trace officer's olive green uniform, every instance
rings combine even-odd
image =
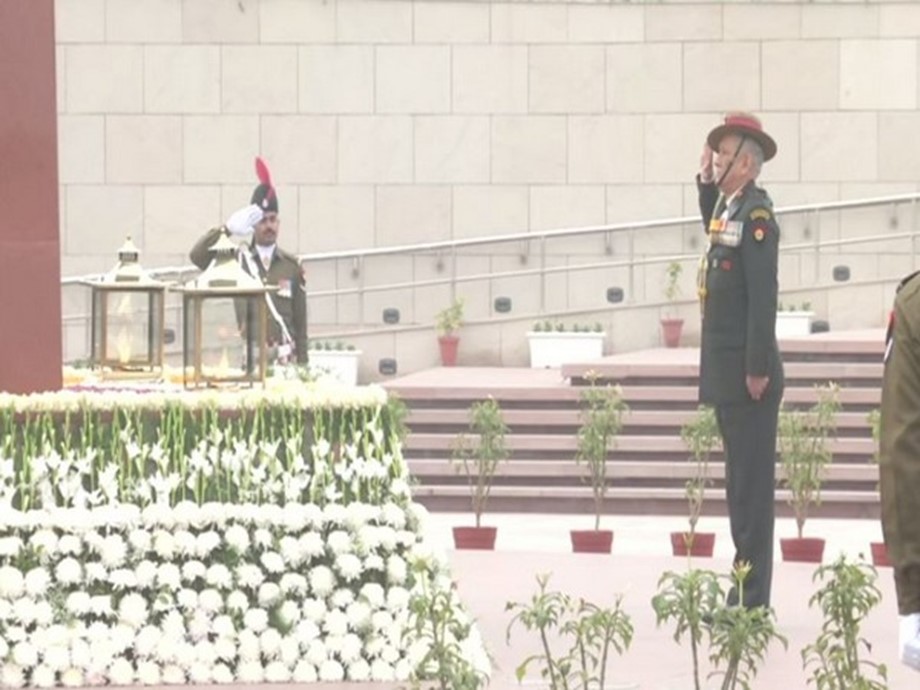
[[[883,530],[889,557],[894,567],[899,613],[903,615],[920,612],[920,274],[915,273],[903,281],[896,295],[886,351],[881,404],[880,447],[880,486]]]
[[[268,271],[264,268],[254,247],[249,246],[247,250],[251,259],[247,264],[256,267],[260,277],[266,285],[277,285],[279,289],[271,298],[279,315],[283,320],[294,343],[294,354],[299,363],[307,363],[307,321],[305,283],[298,258],[276,246]],[[219,238],[222,228],[213,228],[201,237],[191,250],[190,257],[193,263],[203,270],[209,265],[213,257],[209,249]],[[269,312],[268,319],[268,347],[276,347],[284,343],[281,327]]]
[[[699,284],[702,312],[699,401],[714,406],[725,452],[726,488],[732,535],[736,551],[735,561],[749,561],[754,567],[745,584],[744,601],[745,606],[769,605],[772,575],[777,419],[784,386],[783,368],[775,336],[779,231],[768,195],[751,181],[727,208],[715,184],[698,183],[700,210],[710,245],[700,267]],[[752,400],[746,388],[746,376],[770,377],[768,386],[760,401]]]

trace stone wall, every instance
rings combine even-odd
[[[302,253],[676,216],[695,212],[693,178],[703,137],[727,108],[755,110],[779,142],[780,153],[762,177],[779,206],[916,190],[920,172],[918,57],[920,5],[902,2],[517,2],[410,0],[57,0],[57,47],[63,275],[107,269],[127,232],[134,237],[148,266],[183,264],[193,239],[247,201],[254,179],[253,156],[265,156],[279,185],[283,245]],[[318,304],[315,319],[330,320],[332,311]],[[879,225],[885,216],[866,214],[865,224]],[[405,265],[394,265],[391,277],[404,275]],[[677,236],[676,249],[694,250]],[[803,239],[794,226],[787,238]]]

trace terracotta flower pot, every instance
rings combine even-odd
[[[609,530],[570,530],[570,536],[574,553],[610,553],[612,549],[613,531]]]
[[[497,527],[453,527],[453,535],[455,548],[460,549],[483,550],[494,550],[497,531]]]
[[[780,539],[780,543],[783,560],[789,562],[798,562],[821,563],[823,558],[823,553],[825,545],[825,540],[820,538],[789,538],[785,539]]]
[[[438,340],[442,365],[451,367],[456,365],[459,341],[459,337],[454,335],[446,335],[444,336],[439,336]]]
[[[665,346],[669,348],[676,348],[679,346],[684,320],[679,318],[661,318],[662,335]]]
[[[885,542],[872,542],[870,545],[872,561],[873,565],[880,567],[889,567],[892,565],[888,557],[887,548]]]
[[[693,541],[689,555],[700,557],[712,557],[714,548],[715,534],[696,532],[693,537]],[[688,555],[688,541],[689,533],[685,532],[672,532],[670,535],[673,555],[678,556],[684,556]]]

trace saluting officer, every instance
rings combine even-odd
[[[256,158],[256,168],[260,183],[253,191],[250,205],[236,211],[229,217],[224,226],[211,229],[197,241],[190,253],[191,261],[203,271],[210,263],[212,258],[210,249],[223,231],[240,238],[252,233],[252,241],[240,249],[240,259],[244,269],[251,275],[260,277],[264,284],[279,286],[277,292],[266,294],[268,313],[268,346],[273,360],[282,363],[295,361],[299,363],[307,363],[307,343],[305,278],[297,257],[276,245],[281,223],[278,211],[278,197],[267,167],[261,159]]]
[[[699,400],[714,407],[725,455],[726,491],[736,562],[749,561],[753,567],[745,585],[743,606],[770,606],[773,553],[776,446],[778,413],[784,386],[783,367],[775,336],[779,229],[768,194],[755,184],[763,163],[773,158],[778,148],[756,117],[748,113],[730,113],[708,135],[697,180],[702,221],[710,243],[701,261],[698,283],[702,314]],[[737,591],[730,592],[729,603],[737,603]]]
[[[880,435],[880,486],[883,530],[888,553],[893,566],[900,620],[899,633],[900,658],[904,662],[920,670],[920,273],[915,273],[903,280],[896,294],[887,337],[881,404]]]

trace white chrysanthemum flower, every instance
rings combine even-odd
[[[268,624],[268,615],[266,611],[262,609],[249,609],[244,615],[243,620],[244,626],[248,629],[254,632],[259,633],[266,629]]]
[[[50,529],[40,529],[32,534],[29,541],[31,545],[40,555],[45,563],[52,558],[58,553],[58,544],[59,540],[55,532]]]
[[[83,671],[80,668],[72,667],[61,672],[61,684],[66,687],[81,687],[85,684]]]
[[[114,612],[112,608],[111,595],[96,595],[91,597],[89,604],[89,611],[95,616],[101,617],[105,618],[111,616]]]
[[[133,666],[131,662],[124,658],[120,658],[113,661],[108,670],[108,674],[111,684],[121,686],[127,686],[133,684],[135,677]]]
[[[305,577],[298,573],[285,573],[280,580],[280,588],[284,594],[304,595],[307,590],[307,581]]]
[[[223,598],[219,592],[211,587],[200,592],[198,599],[198,606],[204,611],[210,614],[218,613],[223,607],[224,602]]]
[[[28,571],[24,578],[24,584],[25,592],[33,597],[43,597],[51,583],[51,576],[45,568],[37,567]],[[3,583],[4,578],[3,569],[0,569],[0,583]],[[0,584],[1,590],[4,584]],[[4,596],[1,591],[0,596]]]
[[[372,661],[370,674],[371,676],[371,680],[378,682],[389,682],[395,680],[395,672],[393,666],[379,659]]]
[[[249,531],[243,526],[238,524],[234,524],[227,528],[224,534],[224,539],[229,547],[239,553],[242,553],[249,549],[250,543]]]
[[[363,585],[359,591],[359,598],[368,604],[371,608],[380,608],[384,606],[386,602],[386,592],[381,585],[377,583],[370,582]]]
[[[199,578],[204,578],[207,572],[207,568],[204,563],[198,560],[189,560],[182,565],[182,574],[183,578],[187,583],[192,584]]]
[[[139,630],[135,640],[134,649],[136,654],[141,657],[151,657],[162,636],[160,629],[153,625],[145,625]]]
[[[272,661],[265,669],[265,680],[269,682],[288,682],[291,678],[291,673],[288,666],[282,662],[278,661]]]
[[[162,667],[161,680],[164,685],[180,685],[185,684],[187,680],[185,671],[179,666],[175,664],[170,664]]]
[[[261,683],[264,679],[263,667],[260,661],[244,661],[238,665],[237,670],[238,676],[237,681],[244,683]]]
[[[6,640],[9,644],[14,644],[26,640],[28,635],[26,628],[20,625],[9,625],[4,632]]]
[[[351,582],[359,578],[362,572],[362,563],[360,558],[354,554],[344,553],[336,557],[335,562],[336,568],[340,574],[346,581]]]
[[[197,659],[197,654],[194,646],[186,644],[179,644],[176,653],[176,664],[187,671]]]
[[[272,551],[267,551],[261,555],[260,560],[261,564],[268,573],[275,574],[284,572],[286,568],[284,559],[279,553]]]
[[[148,614],[148,607],[146,601],[140,594],[132,593],[125,596],[119,603],[119,619],[126,624],[136,629],[141,627],[147,622]]]
[[[178,606],[186,611],[190,611],[198,607],[198,594],[193,590],[187,588],[183,588],[177,593],[176,600]]]
[[[211,631],[211,615],[200,608],[194,611],[188,624],[188,635],[197,643],[207,638]]]
[[[212,675],[214,683],[225,684],[233,683],[235,680],[233,673],[229,667],[224,663],[216,663],[212,669]]]
[[[384,661],[390,664],[395,664],[399,659],[401,657],[399,649],[393,644],[385,645],[380,654],[380,658]],[[398,640],[399,635],[397,631],[396,638]],[[394,639],[391,635],[390,640]]]
[[[380,610],[373,613],[371,617],[371,626],[376,631],[384,631],[390,628],[393,624],[393,616],[386,610]]]
[[[388,526],[380,526],[376,531],[377,548],[384,552],[391,552],[397,549],[398,543],[398,534],[396,530]]]
[[[403,658],[396,662],[394,670],[395,679],[400,682],[404,682],[410,679],[414,667],[409,663],[407,659]]]
[[[101,546],[100,559],[105,566],[110,569],[121,566],[125,561],[128,551],[127,546],[121,536],[116,534],[111,534],[105,538]]]
[[[24,668],[30,668],[34,666],[38,663],[38,651],[34,645],[27,641],[22,641],[12,646],[12,659],[15,664]]]
[[[142,685],[159,685],[161,681],[160,666],[152,661],[142,661],[138,663],[137,674],[138,682]]]
[[[37,613],[37,608],[36,603],[32,598],[24,596],[16,600],[13,604],[13,614],[14,618],[24,625],[28,626],[32,625],[35,621]]]
[[[109,577],[108,571],[100,562],[91,562],[85,564],[84,580],[87,584],[98,582],[107,582]]]
[[[402,585],[406,580],[408,572],[407,565],[404,559],[395,554],[390,556],[387,562],[387,579],[390,584]]]
[[[364,561],[364,568],[365,572],[383,572],[386,566],[384,558],[378,554],[369,554]]]
[[[302,609],[304,618],[311,621],[318,623],[322,622],[327,613],[327,608],[324,602],[317,599],[312,598],[303,600]]]
[[[294,625],[301,617],[301,612],[299,604],[297,602],[290,600],[286,600],[278,607],[277,614],[280,619],[285,626],[290,627]]]
[[[62,645],[56,644],[54,645],[44,645],[42,648],[42,656],[44,665],[56,672],[62,671],[71,665],[70,652],[68,648]],[[0,659],[6,655],[0,650]]]
[[[390,587],[386,594],[387,606],[391,611],[400,611],[408,608],[412,595],[405,587]]]
[[[217,659],[228,662],[232,662],[235,660],[237,653],[236,643],[231,639],[227,637],[219,637],[214,643],[214,652]]]
[[[368,604],[363,601],[358,601],[348,605],[345,611],[348,622],[351,629],[362,629],[369,626],[372,609]]]
[[[161,564],[158,569],[157,576],[157,582],[159,587],[167,589],[174,592],[181,588],[181,572],[178,566],[173,563],[167,562]]]
[[[221,546],[221,538],[219,534],[213,530],[209,530],[198,535],[196,545],[196,554],[198,558],[208,559],[213,552]]]
[[[246,629],[240,632],[238,638],[238,653],[242,661],[259,661],[261,657],[261,651],[260,642],[258,634],[251,630]]]
[[[297,663],[294,669],[292,676],[292,680],[297,683],[313,683],[317,681],[318,677],[315,666],[306,660],[302,660]]]
[[[73,534],[66,534],[61,536],[58,542],[58,551],[63,554],[74,555],[80,554],[83,550],[82,540],[77,536]]]
[[[126,568],[120,568],[111,572],[108,579],[110,584],[116,589],[133,590],[137,588],[137,576],[134,570]]]
[[[381,518],[384,523],[398,529],[405,526],[407,517],[406,512],[402,507],[392,502],[386,502],[381,508]]]
[[[231,617],[225,614],[214,617],[212,624],[212,632],[218,636],[232,639],[236,637],[236,631],[235,626]]]
[[[89,644],[83,639],[75,638],[71,640],[70,651],[71,665],[76,668],[80,669],[88,667],[92,661],[92,657]],[[82,673],[80,677],[82,685]]]
[[[344,609],[355,600],[355,595],[353,591],[345,587],[341,587],[334,592],[329,598],[330,608]]]
[[[152,587],[155,582],[157,574],[157,565],[153,562],[149,560],[144,560],[136,565],[135,570],[136,583],[139,588],[146,589]]]
[[[321,681],[334,682],[344,680],[344,669],[340,663],[333,659],[328,659],[319,666],[319,677]]]
[[[305,557],[312,558],[322,555],[325,551],[325,545],[320,534],[313,532],[309,532],[299,536],[298,543],[300,548]]]
[[[179,530],[174,536],[177,553],[182,556],[190,557],[195,554],[196,546],[196,537],[190,532],[186,530]]]
[[[65,608],[74,615],[78,617],[84,617],[90,610],[91,602],[91,598],[88,593],[81,591],[70,592],[65,601]]]
[[[240,590],[235,590],[229,594],[226,603],[229,611],[244,612],[249,609],[250,603],[249,598],[245,593]]]
[[[33,668],[30,678],[30,685],[33,687],[48,688],[56,685],[56,671],[47,665],[43,664]]]
[[[232,572],[224,565],[220,563],[215,563],[208,568],[205,577],[205,581],[210,585],[219,589],[229,589],[233,584]]]
[[[273,548],[274,538],[272,534],[268,529],[262,528],[257,528],[253,534],[253,544],[258,547],[264,549]]]
[[[330,552],[335,555],[352,552],[354,546],[353,537],[347,532],[338,530],[330,533],[327,539],[327,547]]]
[[[281,641],[278,655],[280,660],[290,668],[294,666],[301,657],[301,652],[300,645],[295,635],[289,635],[284,637]]]
[[[317,638],[310,642],[306,649],[304,657],[305,659],[315,666],[319,666],[327,660],[328,656],[326,646],[322,640]]]
[[[328,525],[345,525],[348,517],[348,512],[346,507],[341,503],[328,503],[323,508],[323,520]]]
[[[309,574],[309,579],[312,591],[320,597],[328,596],[333,590],[335,586],[335,577],[331,569],[326,566],[320,565],[312,568]]]
[[[348,630],[348,618],[345,613],[339,610],[331,610],[327,614],[323,623],[323,627],[330,635],[343,636]]]
[[[15,537],[5,537],[0,539],[0,557],[11,558],[15,557],[19,554],[23,547],[22,539]]]
[[[344,662],[349,663],[353,662],[361,658],[363,650],[363,641],[359,636],[353,633],[348,633],[342,637],[341,642],[340,649],[338,650],[339,656]]]
[[[171,610],[163,616],[160,625],[164,637],[181,638],[186,634],[186,627],[184,615],[177,610]]]
[[[397,543],[409,547],[416,546],[419,542],[419,534],[409,530],[396,530],[396,537]],[[434,560],[441,562],[445,562],[445,557],[442,553],[432,554]]]
[[[280,654],[280,650],[282,638],[279,632],[273,628],[267,628],[260,633],[259,640],[260,648],[264,658],[269,659],[276,659]]]
[[[192,684],[203,684],[211,682],[212,678],[211,670],[210,666],[201,662],[193,662],[189,668],[189,678]]]
[[[259,588],[257,598],[260,605],[264,607],[269,607],[281,598],[281,590],[278,584],[271,582],[264,582]]]
[[[58,582],[63,585],[74,585],[82,581],[82,568],[79,562],[71,556],[60,561],[55,569],[55,577]]]
[[[364,659],[358,659],[348,664],[346,671],[347,678],[351,681],[359,682],[368,681],[370,678],[370,666]]]
[[[301,647],[305,647],[320,635],[320,630],[318,626],[315,622],[308,620],[301,620],[296,625],[293,633]]]
[[[153,541],[151,533],[145,529],[134,529],[128,535],[128,542],[136,555],[144,556],[151,550]]]
[[[237,580],[241,586],[253,589],[258,588],[264,580],[264,575],[261,569],[256,565],[249,563],[243,563],[237,569]]]
[[[174,559],[177,554],[177,546],[175,538],[170,532],[163,530],[157,530],[153,536],[153,549],[157,556],[163,561],[168,561]]]
[[[290,566],[298,566],[304,561],[306,556],[301,548],[299,540],[293,536],[287,535],[282,537],[279,543],[279,551],[285,563]]]

